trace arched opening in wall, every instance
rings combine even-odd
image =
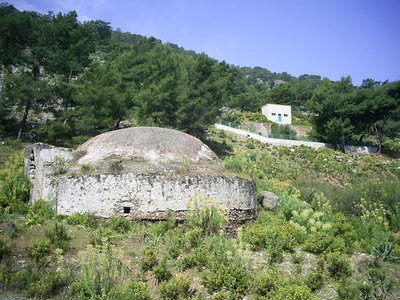
[[[29,178],[32,182],[35,178],[35,171],[36,167],[35,162],[35,155],[33,150],[32,149],[29,158]]]

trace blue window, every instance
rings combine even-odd
[[[278,114],[278,122],[281,122],[282,120],[282,115],[280,114]]]
[[[272,113],[272,116],[276,116],[276,113]]]
[[[284,114],[284,117],[288,117],[288,114]]]

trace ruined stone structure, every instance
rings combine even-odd
[[[163,219],[168,210],[174,211],[182,218],[187,208],[187,203],[197,193],[207,195],[229,210],[232,219],[241,220],[251,219],[255,214],[257,206],[256,193],[254,181],[226,172],[219,162],[217,156],[203,143],[192,136],[175,130],[152,127],[136,127],[107,132],[95,137],[83,144],[75,150],[56,147],[41,143],[36,143],[26,148],[25,171],[33,185],[31,192],[31,203],[41,199],[52,202],[58,213],[69,215],[88,212],[101,217],[124,216],[133,219]]]

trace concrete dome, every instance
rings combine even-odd
[[[176,130],[154,127],[134,127],[103,133],[89,140],[76,149],[85,153],[78,161],[79,164],[91,164],[106,160],[118,159],[154,163],[181,163],[184,161],[197,164],[208,163],[218,163],[218,159],[215,153],[207,146],[198,139],[185,133]]]

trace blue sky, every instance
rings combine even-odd
[[[400,0],[238,0],[113,0],[9,0],[8,2],[20,10],[32,10],[44,13],[51,11],[55,13],[76,10],[81,21],[99,19],[110,22],[113,28],[147,36],[153,36],[163,41],[177,44],[185,49],[207,54],[212,57],[238,66],[262,66],[274,72],[287,72],[292,75],[315,74],[335,80],[339,80],[343,76],[351,75],[354,84],[359,85],[364,78],[372,78],[380,81],[389,80],[400,80]]]

